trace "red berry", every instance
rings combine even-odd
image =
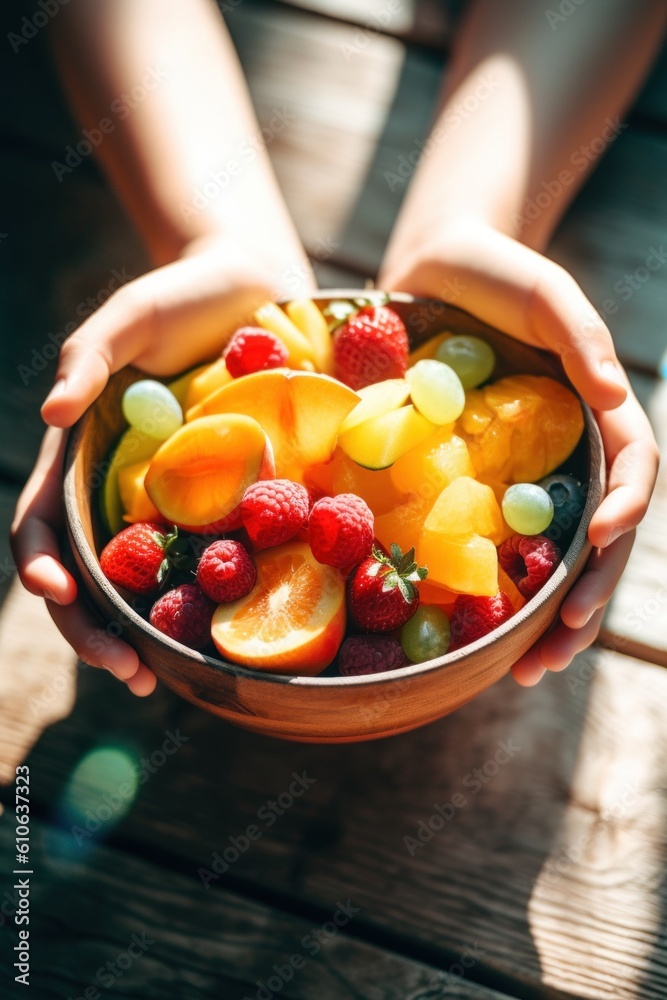
[[[338,664],[340,674],[344,676],[351,676],[376,673],[397,669],[406,665],[408,661],[402,648],[397,639],[391,636],[376,635],[352,636],[345,640],[340,648]]]
[[[406,329],[400,318],[392,309],[385,306],[369,306],[362,308],[334,332],[334,373],[338,379],[356,390],[387,379],[404,377],[407,368],[409,347]]]
[[[450,619],[451,639],[449,651],[462,647],[488,634],[514,614],[514,608],[507,594],[500,592],[493,597],[466,595],[457,596]]]
[[[390,557],[377,549],[357,567],[352,577],[349,592],[349,607],[352,618],[360,628],[375,632],[388,632],[400,627],[412,616],[419,606],[419,593],[413,583],[426,577],[426,570],[417,566],[414,560],[414,548],[402,555],[399,545],[392,545]]]
[[[540,589],[552,574],[561,559],[560,550],[550,539],[542,535],[526,536],[515,534],[501,544],[499,551],[499,563],[513,581],[522,595],[529,600]]]
[[[154,627],[167,636],[193,649],[203,649],[211,640],[211,626],[215,603],[208,598],[196,584],[183,584],[168,592],[158,599],[151,609],[149,620]]]
[[[215,541],[205,549],[198,564],[196,581],[206,596],[217,603],[227,603],[235,601],[247,595],[255,584],[257,575],[255,565],[247,551],[240,542],[231,539]]]
[[[138,594],[147,594],[157,589],[163,581],[169,568],[167,553],[170,544],[176,538],[177,529],[151,522],[136,522],[115,535],[102,551],[100,558],[100,565],[103,572],[112,583]]]
[[[284,479],[262,480],[248,487],[243,496],[240,507],[243,524],[251,540],[257,548],[265,548],[282,544],[294,538],[305,524],[308,517],[309,503],[308,491],[304,486]]]
[[[363,499],[354,494],[347,493],[320,499],[312,507],[309,519],[309,538],[312,551],[318,562],[341,569],[350,569],[371,553],[373,544],[374,530],[374,520],[373,513]]]
[[[261,328],[248,326],[239,329],[234,333],[224,354],[226,366],[231,375],[235,378],[261,370],[270,369],[284,366],[288,358],[288,352],[285,346],[274,334]]]

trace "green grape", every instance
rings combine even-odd
[[[538,485],[529,483],[520,483],[509,487],[505,492],[502,503],[502,512],[506,522],[515,531],[524,535],[536,535],[542,533],[551,523],[554,513],[554,504],[548,492]]]
[[[436,358],[451,367],[459,377],[462,384],[465,389],[475,388],[490,377],[495,367],[495,354],[490,345],[478,337],[471,335],[455,335],[443,341],[436,350]]]
[[[450,624],[447,615],[436,606],[423,605],[419,607],[414,614],[401,629],[400,638],[401,645],[407,657],[416,664],[444,655],[447,651],[450,640]]]
[[[183,415],[181,407],[173,393],[163,384],[154,380],[147,379],[135,382],[125,391],[122,401],[122,411],[125,418],[130,425],[151,437],[161,440],[167,440],[183,423]]]
[[[406,378],[410,386],[412,403],[427,420],[439,425],[452,423],[462,414],[465,403],[465,393],[459,377],[448,365],[433,359],[420,360],[406,372]]]

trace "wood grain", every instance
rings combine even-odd
[[[666,845],[664,772],[666,749],[667,675],[657,667],[598,649],[578,658],[567,673],[547,676],[537,688],[524,690],[507,679],[452,716],[418,732],[376,743],[336,747],[284,744],[231,729],[162,690],[147,702],[137,702],[106,674],[82,673],[74,715],[50,729],[30,756],[37,798],[47,806],[57,800],[72,767],[92,746],[130,744],[139,761],[159,749],[168,730],[187,740],[143,785],[136,805],[115,830],[119,843],[190,873],[191,878],[252,824],[260,825],[263,836],[220,877],[218,885],[264,900],[269,896],[318,907],[345,892],[364,908],[355,932],[388,948],[441,966],[473,941],[484,951],[483,965],[496,984],[515,982],[519,996],[549,996],[547,985],[580,997],[629,998],[659,997],[665,988],[667,895],[661,873]],[[316,781],[268,826],[266,806],[288,790],[294,772]],[[459,793],[466,800],[422,848],[406,842]],[[496,770],[493,764],[502,742],[512,754]]]
[[[334,898],[312,919],[292,916],[219,887],[206,891],[200,879],[170,871],[112,848],[96,845],[92,853],[75,849],[69,830],[31,823],[33,868],[40,874],[32,879],[30,938],[32,954],[30,988],[41,1000],[82,996],[87,988],[97,1000],[135,997],[144,1000],[268,997],[267,980],[276,987],[276,994],[296,1000],[360,998],[367,1000],[439,1000],[511,1000],[505,995],[461,978],[474,971],[476,953],[472,949],[460,956],[472,969],[455,962],[442,970],[350,938],[346,926],[327,925],[335,915],[341,924],[345,917]],[[14,976],[12,949],[17,940],[16,929],[10,923],[0,936],[0,981],[5,982],[6,996],[19,996],[10,986]],[[13,869],[13,816],[8,812],[0,826],[0,856],[3,873]],[[350,931],[359,914],[351,913]]]

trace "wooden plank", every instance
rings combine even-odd
[[[69,833],[34,821],[31,825],[32,882],[30,932],[31,967],[30,986],[42,1000],[80,996],[115,998],[145,998],[186,997],[190,1000],[225,997],[266,998],[276,994],[292,998],[338,1000],[341,996],[381,1000],[451,997],[455,1000],[509,1000],[508,996],[466,981],[466,972],[474,971],[476,955],[472,948],[461,957],[472,969],[457,963],[441,970],[351,938],[348,934],[360,914],[353,900],[334,900],[313,919],[299,918],[220,887],[206,893],[200,881],[108,847],[96,846],[92,852],[73,850]],[[0,978],[9,984],[14,977],[16,930],[10,923],[0,936]],[[0,828],[0,856],[3,874],[14,869],[13,814],[8,811]],[[11,900],[12,876],[3,877]]]
[[[551,987],[583,997],[626,998],[658,996],[667,989],[665,942],[667,895],[660,873],[664,849],[667,673],[644,663],[598,648],[578,658],[567,673],[547,676],[536,689],[522,690],[508,678],[454,715],[420,731],[379,743],[336,747],[281,744],[230,729],[162,690],[146,703],[136,702],[107,675],[83,673],[74,714],[48,731],[29,757],[37,800],[52,809],[73,766],[93,747],[130,744],[139,761],[158,751],[168,730],[180,736],[181,749],[153,769],[132,811],[116,828],[119,842],[195,873],[255,823],[262,836],[221,875],[218,885],[260,895],[272,892],[313,907],[346,893],[364,908],[354,932],[440,966],[473,940],[484,952],[484,967],[497,984],[518,981],[517,992],[547,996]],[[316,780],[298,797],[288,792],[294,773]],[[279,801],[280,814],[267,821]]]
[[[632,375],[632,383],[635,391],[651,420],[661,453],[662,459],[655,490],[645,520],[638,526],[636,541],[627,566],[606,613],[600,637],[605,644],[617,650],[667,666],[667,630],[664,625],[667,618],[667,533],[664,528],[667,521],[667,381]]]

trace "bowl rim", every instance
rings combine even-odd
[[[98,557],[87,541],[76,499],[75,474],[80,442],[91,414],[91,407],[86,411],[69,432],[64,459],[63,494],[66,523],[72,544],[96,585],[101,589],[112,606],[117,609],[119,619],[125,618],[152,639],[191,661],[193,665],[202,666],[239,678],[277,684],[291,684],[315,690],[325,687],[338,688],[361,687],[379,684],[390,684],[451,666],[472,655],[491,647],[525,621],[564,584],[575,563],[589,556],[592,546],[587,536],[588,526],[605,493],[606,487],[606,472],[601,432],[591,409],[574,388],[568,384],[581,403],[584,417],[584,432],[588,435],[590,451],[595,444],[602,458],[598,477],[589,479],[585,505],[577,531],[552,576],[526,604],[508,620],[488,634],[461,648],[424,662],[411,664],[393,670],[361,675],[345,676],[298,675],[259,670],[203,654],[172,639],[156,629],[127,603],[102,572]],[[310,297],[313,301],[380,297],[388,294],[390,301],[421,305],[436,303],[478,323],[482,322],[471,314],[439,299],[417,296],[399,292],[385,293],[372,287],[368,289],[320,289]],[[525,345],[554,361],[558,360],[556,355],[532,345]],[[506,334],[484,323],[501,336],[513,339]]]

